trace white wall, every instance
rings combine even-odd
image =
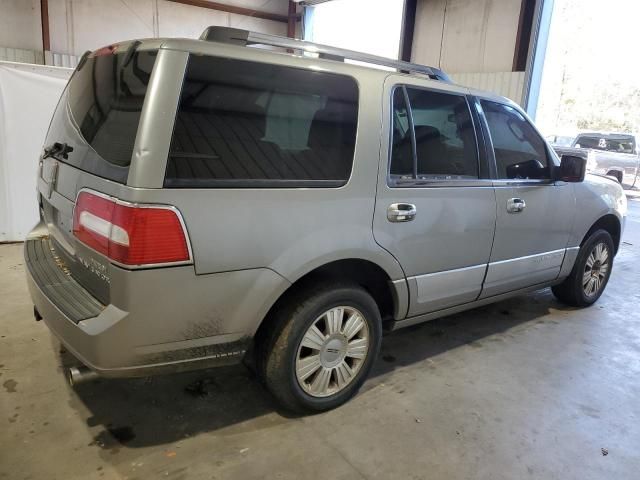
[[[42,39],[40,15],[40,0],[0,0],[0,47],[5,47],[28,50],[35,50],[42,49]]]
[[[68,69],[25,64],[0,62],[0,242],[23,240],[25,236],[38,221],[38,210],[36,198],[36,184],[38,160],[52,114],[62,91],[72,71]]]
[[[419,0],[417,7],[413,44],[412,61],[430,65],[439,66],[448,73],[466,73],[507,72],[512,70],[515,47],[521,4],[521,0]]]
[[[159,37],[176,37],[197,38],[207,26],[214,25],[226,26],[279,35],[287,35],[287,23],[267,20],[202,8],[198,8],[166,1],[159,1],[158,6]],[[262,2],[255,0],[243,2],[231,2],[226,0],[221,3],[234,4],[241,4],[246,8],[255,8],[265,11],[269,11]],[[280,5],[280,10],[272,13],[287,14],[287,0],[273,0],[267,5],[276,6]]]
[[[133,38],[166,37],[178,37],[197,38],[208,25],[228,26],[281,35],[286,35],[287,23],[262,19],[180,4],[164,0],[49,0],[50,52],[70,56],[79,56],[87,50],[93,50],[112,43]],[[18,60],[13,49],[42,52],[40,0],[0,0],[0,46],[6,54],[2,59]],[[219,0],[220,3],[287,15],[288,0]]]

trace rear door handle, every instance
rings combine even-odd
[[[398,223],[401,222],[407,222],[413,220],[417,214],[417,210],[415,205],[406,203],[396,203],[389,205],[387,211],[387,217],[390,222]]]
[[[507,200],[507,211],[510,213],[519,213],[523,211],[526,207],[526,203],[523,199],[519,198],[512,198]]]

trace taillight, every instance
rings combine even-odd
[[[78,195],[74,212],[73,233],[83,243],[116,262],[129,266],[138,266],[189,262],[191,258],[186,233],[177,211],[171,207],[151,205],[127,204],[111,198],[84,191]]]
[[[98,49],[91,53],[93,57],[104,56],[115,54],[119,46],[115,45],[110,45]]]

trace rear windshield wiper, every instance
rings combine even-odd
[[[68,159],[68,154],[73,152],[74,148],[65,143],[55,142],[54,144],[48,147],[45,147],[44,152],[43,159],[51,157],[56,158],[57,155],[60,155],[64,160]]]

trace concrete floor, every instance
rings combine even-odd
[[[131,479],[153,478],[188,479],[320,478],[333,480],[359,478],[401,479],[633,479],[640,475],[640,200],[630,200],[630,216],[623,244],[607,291],[595,307],[578,311],[559,304],[546,290],[387,335],[373,375],[356,399],[333,412],[296,419],[276,410],[272,400],[243,367],[127,381],[102,381],[69,389],[61,372],[63,359],[44,324],[34,322],[25,284],[21,245],[0,245],[0,479]]]

